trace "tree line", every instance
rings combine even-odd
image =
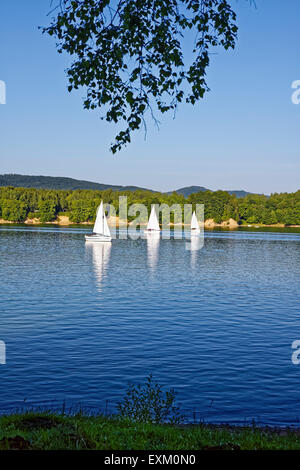
[[[240,224],[261,224],[270,225],[274,224],[295,225],[300,225],[300,190],[294,193],[275,193],[270,196],[250,194],[240,199],[224,191],[205,191],[191,194],[187,197],[177,193],[168,194],[143,190],[129,191],[114,191],[110,189],[101,191],[87,190],[52,190],[28,188],[0,187],[0,218],[9,221],[21,223],[27,219],[38,218],[41,223],[55,221],[59,215],[67,215],[73,223],[94,222],[96,210],[101,200],[114,206],[118,216],[119,204],[119,195],[128,196],[128,206],[135,203],[142,203],[150,210],[152,204],[178,204],[182,206],[188,203],[193,204],[193,208],[197,204],[205,204],[205,220],[212,219],[218,224],[231,218],[235,220]]]

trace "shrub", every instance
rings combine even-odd
[[[160,385],[153,381],[152,374],[146,380],[146,384],[137,386],[130,384],[123,401],[118,404],[118,410],[122,418],[128,418],[130,421],[157,424],[166,423],[177,424],[181,422],[183,418],[179,411],[179,409],[175,404],[175,398],[176,394],[173,389],[163,392],[163,391]]]

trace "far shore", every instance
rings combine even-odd
[[[216,223],[213,219],[207,219],[204,223],[204,227],[210,229],[217,227],[233,229],[241,228],[259,228],[263,227],[284,228],[300,228],[300,225],[291,225],[287,226],[283,224],[278,224],[268,225],[256,223],[254,224],[245,224],[239,225],[237,221],[233,219],[226,220],[220,223]],[[0,218],[0,224],[29,225],[27,226],[34,225],[32,226],[41,225],[54,225],[65,226],[80,225],[93,226],[95,222],[72,222],[68,216],[60,215],[54,220],[50,222],[41,222],[38,218],[30,219],[26,219],[24,222],[20,223],[3,219]],[[126,224],[129,228],[132,224],[131,222],[127,223],[127,224],[119,220],[119,217],[110,217],[108,221],[109,226],[118,228],[126,226]],[[177,224],[171,223],[167,225],[171,227],[180,226],[189,226],[189,224]],[[141,223],[140,226],[146,226],[146,223]]]

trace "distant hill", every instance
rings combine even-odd
[[[0,186],[8,186],[30,188],[45,189],[68,190],[74,190],[78,189],[89,190],[105,190],[109,189],[117,191],[119,190],[128,191],[143,190],[154,191],[152,190],[135,186],[125,186],[111,185],[87,181],[85,180],[77,180],[72,178],[64,177],[38,176],[13,174],[4,174],[0,176]],[[210,189],[200,186],[189,186],[166,193],[171,195],[173,191],[186,197],[191,194],[203,191],[207,191]],[[228,190],[228,194],[234,194],[239,198],[251,193],[241,190],[234,190],[236,191]]]
[[[64,177],[38,176],[11,174],[0,175],[0,186],[8,186],[43,189],[70,190],[82,189],[91,190],[104,190],[109,189],[116,190],[126,190],[130,191],[139,190],[145,190],[147,189],[134,186],[124,186],[110,185],[81,180],[77,180],[72,178]]]
[[[225,191],[232,195],[236,195],[237,198],[242,198],[248,195],[252,194],[254,193],[247,192],[243,190],[227,190]]]
[[[175,192],[183,195],[186,197],[190,195],[191,194],[204,191],[208,191],[210,189],[200,186],[191,186],[187,187],[181,188],[175,191]],[[234,195],[239,198],[245,197],[246,195],[250,194],[252,194],[243,190],[226,190],[229,194]],[[171,194],[171,193],[172,192],[168,193]]]
[[[190,195],[191,194],[203,191],[208,191],[209,189],[199,186],[188,186],[190,187],[186,187],[175,190],[176,193],[184,195],[186,197]],[[172,191],[167,194],[172,194],[173,191]]]

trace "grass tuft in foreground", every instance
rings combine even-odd
[[[207,450],[222,449],[226,450],[291,449],[300,449],[300,432],[293,430],[283,430],[261,429],[253,427],[238,428],[225,426],[191,425],[187,426],[183,425],[158,424],[134,422],[121,418],[98,416],[86,416],[82,415],[70,416],[57,415],[46,412],[27,412],[27,413],[0,417],[0,449],[24,449],[47,450],[70,449],[137,450],[189,450],[202,449]]]

